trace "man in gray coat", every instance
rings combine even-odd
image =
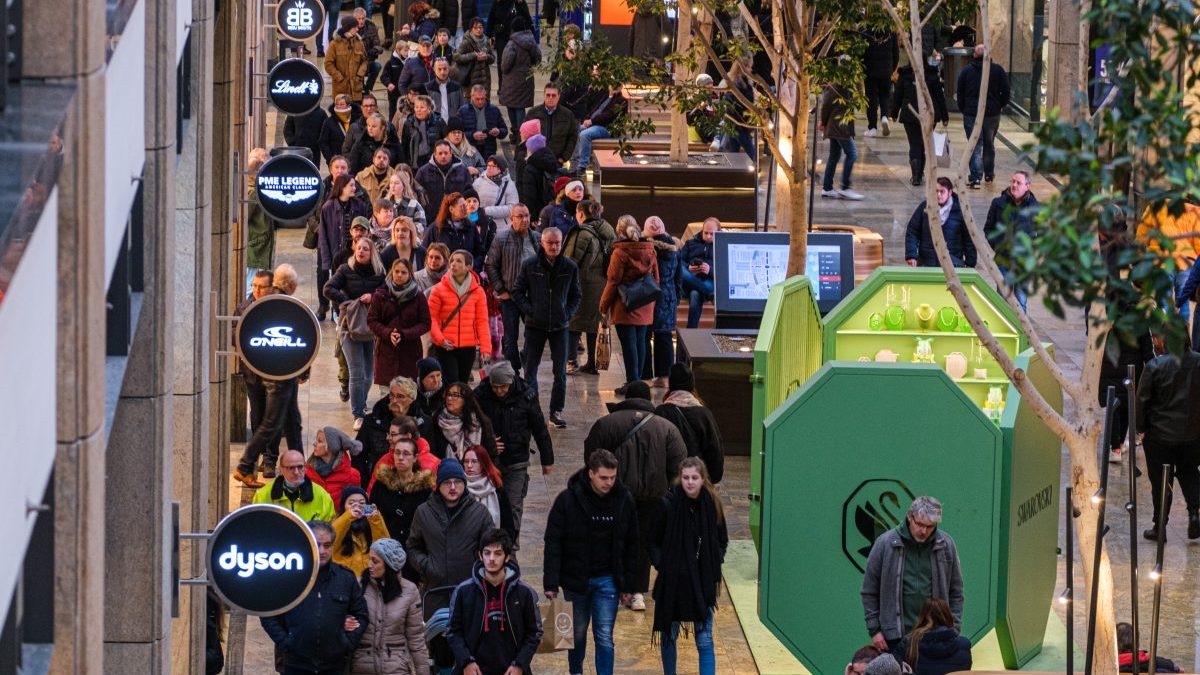
[[[869,556],[861,591],[865,622],[873,644],[882,651],[894,651],[901,638],[914,628],[922,605],[927,598],[938,598],[947,601],[954,616],[957,629],[961,628],[963,603],[963,585],[955,543],[951,537],[938,529],[942,514],[942,505],[933,497],[921,496],[914,500],[903,523],[883,534],[875,541]]]
[[[500,231],[495,237],[485,259],[485,265],[493,292],[498,301],[504,328],[502,343],[503,356],[509,361],[519,375],[522,364],[521,354],[518,347],[518,335],[521,312],[510,295],[521,273],[522,265],[527,258],[534,257],[540,247],[540,234],[530,228],[531,219],[528,207],[519,203],[512,206],[510,214],[511,228]]]

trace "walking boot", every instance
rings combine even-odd
[[[1187,537],[1192,540],[1200,538],[1200,510],[1189,510],[1188,515]]]
[[[1153,526],[1143,531],[1143,538],[1152,541],[1158,541],[1158,525],[1156,524]],[[1164,539],[1164,543],[1167,539],[1164,533],[1163,541]]]

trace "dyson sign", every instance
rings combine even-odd
[[[219,596],[229,604],[251,614],[267,616],[283,613],[300,603],[312,588],[319,568],[316,540],[312,531],[302,519],[290,510],[274,504],[253,504],[232,512],[221,521],[209,537],[208,556],[208,581]]]

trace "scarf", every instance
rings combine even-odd
[[[334,111],[335,116],[339,121],[343,129],[343,133],[347,133],[350,121],[351,113],[351,109],[348,108],[343,111],[335,108]]]
[[[721,552],[716,507],[708,490],[702,489],[697,500],[690,499],[681,487],[677,486],[668,494],[666,512],[662,515],[665,523],[660,565],[655,587],[655,603],[653,630],[658,638],[671,628],[672,622],[704,622],[707,618],[708,608],[716,606],[717,585],[720,581]]]
[[[314,454],[309,458],[309,464],[321,478],[328,478],[329,476],[337,466],[340,453],[332,453],[328,461],[324,461]]]
[[[422,120],[413,118],[414,127],[417,132],[416,136],[417,142],[415,155],[422,156],[430,154],[430,149],[427,131],[427,120]]]
[[[403,303],[413,298],[419,291],[418,287],[415,281],[410,277],[409,282],[400,287],[396,287],[392,276],[389,274],[385,281],[386,286],[395,301],[399,303]]]
[[[664,404],[674,405],[678,407],[703,407],[701,402],[697,399],[692,392],[684,390],[676,390],[668,392],[664,400]]]
[[[465,133],[463,140],[459,145],[452,145],[452,149],[455,156],[461,159],[470,157],[477,154],[477,150],[467,139]]]
[[[422,270],[427,276],[432,284],[436,285],[448,271],[448,265],[444,265],[440,270],[435,270],[427,266]]]
[[[455,290],[459,298],[460,298],[466,294],[471,290],[471,284],[472,278],[469,272],[461,284],[455,281],[451,275],[450,280],[450,284]]]
[[[467,477],[467,491],[488,510],[496,527],[500,527],[499,500],[495,488],[486,475],[480,475],[474,478]]]
[[[450,413],[444,408],[438,415],[437,422],[439,427],[450,446],[455,457],[461,460],[462,455],[468,448],[481,444],[481,429],[477,427],[472,429],[464,427],[462,417]]]
[[[946,223],[950,215],[954,201],[952,196],[945,205],[939,205],[938,209],[940,218],[943,225]]]

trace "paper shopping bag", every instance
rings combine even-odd
[[[933,131],[933,143],[937,166],[941,168],[947,168],[951,166],[951,144],[946,132]]]
[[[611,327],[602,325],[597,336],[597,341],[595,353],[595,366],[598,370],[607,371],[609,367],[611,358]]]
[[[539,606],[542,621],[543,635],[536,653],[550,653],[574,648],[573,631],[573,605],[559,596]]]

